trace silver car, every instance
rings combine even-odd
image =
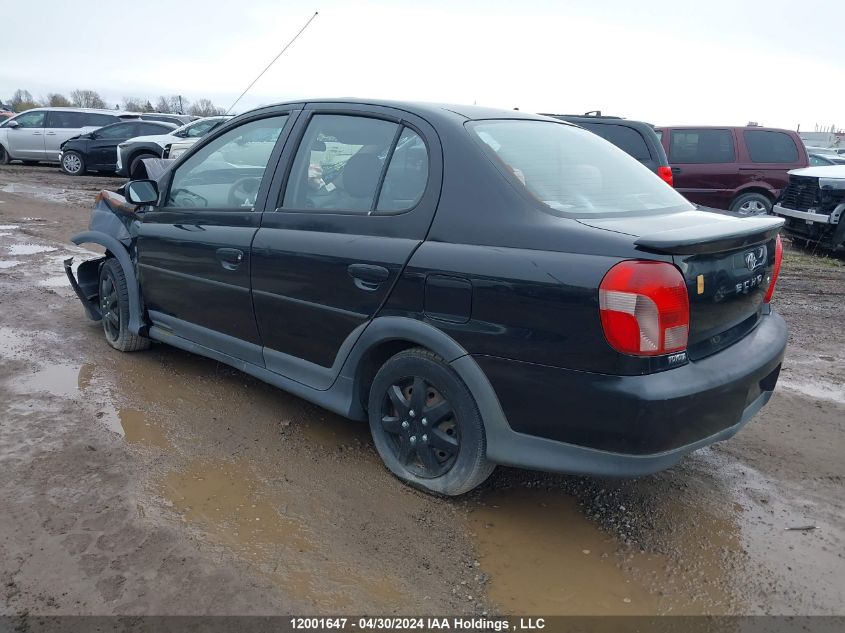
[[[79,108],[59,108],[47,107],[28,110],[0,123],[0,164],[7,164],[12,160],[21,160],[25,163],[48,162],[58,162],[61,144],[70,138],[89,132],[127,117],[135,117],[139,115],[120,111]]]

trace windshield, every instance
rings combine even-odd
[[[534,197],[549,209],[562,214],[587,215],[692,209],[690,203],[646,167],[615,146],[592,133],[576,127],[552,122],[524,120],[494,120],[471,122],[467,126],[501,169],[519,182]]]

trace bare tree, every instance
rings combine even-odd
[[[204,99],[199,99],[192,104],[188,110],[189,114],[202,117],[213,116],[225,114],[225,110],[222,108],[215,105],[211,100],[203,98]]]
[[[169,96],[160,96],[156,104],[155,109],[157,112],[170,113],[183,113],[188,106],[188,101],[184,99],[179,95],[171,95]]]
[[[136,112],[141,112],[146,111],[145,106],[150,102],[144,100],[143,98],[133,97],[122,97],[122,106],[124,110]]]
[[[53,107],[68,107],[72,105],[71,101],[63,95],[59,93],[48,93],[46,101],[46,105]]]
[[[105,102],[96,91],[90,90],[83,90],[79,89],[71,92],[70,96],[73,105],[77,107],[94,108],[105,108],[106,106]]]
[[[21,112],[38,106],[38,105],[33,98],[30,92],[26,90],[17,89],[10,100],[10,104],[15,112]]]

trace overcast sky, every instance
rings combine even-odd
[[[36,97],[77,88],[92,88],[113,104],[125,96],[156,98],[161,94],[180,94],[190,100],[207,97],[226,108],[317,9],[321,14],[235,108],[240,112],[264,103],[304,97],[349,96],[480,104],[531,111],[577,113],[593,109],[659,124],[760,124],[812,131],[815,124],[845,126],[845,0],[595,0],[498,2],[439,1],[343,2],[328,0],[147,0],[136,5],[88,0],[41,0],[37,13],[18,12],[19,2],[0,0],[0,99],[7,100],[17,88],[27,89]]]

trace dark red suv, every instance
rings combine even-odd
[[[746,215],[768,213],[781,191],[787,184],[789,170],[810,165],[804,144],[797,133],[789,130],[751,126],[745,127],[688,127],[662,127],[657,130],[671,166],[676,189],[692,202],[701,205],[734,211]]]

